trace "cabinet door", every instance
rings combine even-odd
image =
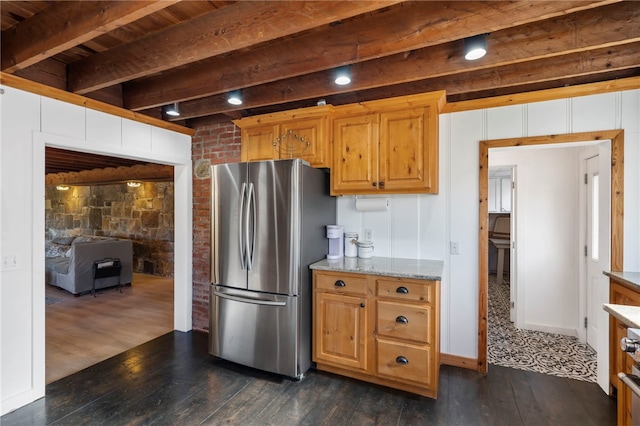
[[[331,175],[332,189],[332,194],[349,194],[373,192],[377,191],[378,186],[378,131],[377,114],[368,114],[352,117],[336,118],[333,125],[334,153],[334,162]]]
[[[380,115],[380,146],[379,187],[388,191],[419,192],[437,192],[437,140],[430,140],[429,107],[383,112]]]
[[[279,147],[273,145],[276,138],[278,127],[277,125],[265,125],[242,129],[242,136],[241,157],[242,161],[252,161],[271,160],[280,158]]]
[[[314,322],[313,332],[314,352],[314,361],[359,371],[365,371],[367,364],[367,339],[366,335],[367,313],[367,298],[319,292],[317,290],[314,294]]]
[[[327,144],[327,117],[316,118],[304,119],[282,124],[279,137],[280,143],[280,152],[281,158],[300,158],[309,162],[311,166],[318,167],[328,167]]]

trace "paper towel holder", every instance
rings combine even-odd
[[[364,212],[371,211],[384,211],[388,210],[388,204],[389,206],[388,198],[384,197],[371,197],[359,198],[356,196],[354,205],[357,212],[358,211]]]

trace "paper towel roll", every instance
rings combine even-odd
[[[386,198],[376,197],[378,198],[357,198],[355,201],[355,207],[357,211],[383,211],[388,210],[388,199]]]

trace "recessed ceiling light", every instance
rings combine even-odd
[[[336,69],[334,82],[338,85],[347,85],[351,83],[351,75],[350,68],[349,66],[345,66],[337,69]]]
[[[241,93],[240,89],[235,91],[231,92],[228,93],[227,100],[229,104],[234,105],[241,105],[243,102]]]
[[[465,59],[470,60],[475,60],[483,57],[487,53],[486,46],[486,38],[487,34],[482,34],[471,37],[464,39],[465,47]]]

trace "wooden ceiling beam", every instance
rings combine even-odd
[[[398,3],[400,0],[337,1],[309,2],[295,1],[247,2],[241,1],[166,29],[136,41],[94,55],[69,65],[68,76],[68,87],[71,92],[82,94],[112,85],[243,48],[293,34]]]
[[[103,184],[108,183],[119,183],[129,181],[172,181],[174,178],[174,167],[168,165],[148,164],[146,165],[137,165],[129,167],[123,167],[88,170],[77,172],[58,173],[46,174],[45,179],[46,185],[56,185],[60,184],[73,185]]]
[[[124,90],[124,103],[128,109],[141,110],[178,101],[185,101],[222,93],[244,87],[253,86],[348,64],[369,60],[461,39],[470,34],[493,32],[512,26],[516,21],[523,24],[549,17],[573,21],[574,14],[565,15],[577,7],[586,8],[602,6],[603,2],[563,1],[536,2],[536,7],[523,7],[519,2],[408,2],[384,12],[323,29],[316,32],[264,45],[223,58],[212,58],[190,66],[126,84]],[[564,23],[559,21],[557,28],[565,28]],[[379,34],[385,34],[384,40],[380,41]]]
[[[1,70],[5,72],[13,72],[31,65],[88,41],[98,36],[176,3],[179,0],[151,0],[147,1],[69,1],[57,2],[29,19],[19,23],[12,28],[2,32]]]
[[[541,22],[507,29],[491,34],[488,44],[489,54],[483,59],[471,62],[463,59],[463,43],[453,42],[414,51],[409,54],[400,54],[352,65],[353,83],[347,88],[340,88],[333,83],[331,72],[320,72],[266,84],[243,90],[244,104],[240,107],[233,107],[226,102],[226,96],[222,94],[181,103],[181,120],[240,109],[249,109],[274,104],[293,102],[306,99],[316,99],[347,92],[351,92],[433,78],[443,77],[442,84],[451,94],[451,81],[457,74],[549,58],[557,58],[562,61],[561,56],[605,48],[613,48],[617,45],[640,41],[640,2],[631,2],[608,6],[605,13],[598,9],[564,17],[555,18]],[[633,57],[626,57],[627,62],[623,67],[630,67]],[[636,66],[640,63],[640,57],[635,56]],[[557,28],[571,28],[561,32]],[[597,28],[597,34],[593,34],[593,28]]]

